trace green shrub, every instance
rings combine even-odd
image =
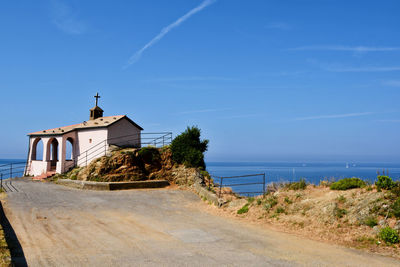
[[[209,173],[207,172],[209,171],[202,170],[200,171],[201,175],[203,175],[204,178],[211,179],[211,177]]]
[[[288,204],[292,204],[294,202],[291,200],[287,197],[285,197],[284,201]]]
[[[345,217],[343,216],[347,214],[347,210],[336,207],[335,207],[334,211],[334,215],[338,218],[340,218]]]
[[[248,212],[249,210],[249,205],[248,203],[246,204],[241,208],[237,211],[237,214],[243,214]]]
[[[399,236],[398,232],[390,227],[385,227],[381,229],[379,233],[379,237],[384,241],[389,244],[392,244],[399,243]]]
[[[152,147],[148,146],[150,147],[144,147],[140,149],[138,153],[141,158],[142,158],[144,162],[149,163],[156,161],[160,159],[160,153],[158,149],[154,147]]]
[[[354,188],[361,188],[367,185],[366,184],[363,180],[362,180],[358,178],[345,178],[331,184],[330,189],[335,190],[346,190]]]
[[[378,181],[374,184],[376,185],[378,189],[384,189],[388,190],[393,188],[395,185],[395,184],[392,179],[388,176],[378,176]]]
[[[248,197],[247,200],[249,204],[253,203],[255,200],[255,198],[253,197]]]
[[[307,186],[307,184],[304,178],[302,178],[297,182],[293,182],[286,184],[286,186],[285,187],[290,190],[304,190]]]
[[[400,198],[398,198],[391,206],[391,210],[393,215],[397,218],[400,218]]]
[[[378,225],[378,221],[377,221],[376,217],[367,217],[363,222],[363,224],[368,226],[372,228],[373,227],[377,225]]]
[[[179,135],[172,141],[171,145],[172,157],[175,162],[179,164],[184,164],[188,167],[200,167],[205,169],[204,154],[203,154],[207,149],[209,140],[200,140],[200,128],[194,127],[188,127],[184,132]]]
[[[286,212],[284,211],[286,210],[282,207],[277,207],[276,211],[274,211],[278,214]]]
[[[340,195],[337,199],[337,201],[341,203],[345,203],[346,202],[346,198],[342,195]]]
[[[266,199],[265,209],[269,210],[270,209],[277,205],[278,204],[277,197],[273,196],[270,196],[272,197]]]
[[[400,197],[400,182],[397,181],[397,183],[396,181],[391,189],[391,193],[398,197]]]

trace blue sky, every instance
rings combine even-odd
[[[1,104],[0,158],[25,158],[28,144],[26,134],[33,131],[76,123],[88,119],[90,109],[94,104],[94,94],[98,91],[102,97],[99,102],[106,115],[126,114],[143,127],[147,132],[170,131],[177,135],[189,125],[198,125],[210,142],[207,161],[366,161],[397,162],[400,158],[400,110],[399,106],[400,88],[400,2],[396,0],[368,1],[312,0],[238,0],[78,1],[44,0],[38,1],[1,1],[0,6],[0,72]]]

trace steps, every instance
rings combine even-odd
[[[42,174],[34,177],[31,179],[35,180],[39,180],[40,181],[48,178],[53,176],[53,174],[54,176],[56,172],[54,171],[49,171],[47,172]]]

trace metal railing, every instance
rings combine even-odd
[[[172,140],[172,132],[162,132],[158,133],[142,133],[141,136],[141,147],[148,145],[152,145],[156,147],[163,147],[163,146],[171,144]]]
[[[25,168],[26,166],[26,162],[12,162],[14,163],[9,163],[1,165],[0,166],[0,176],[4,179],[12,178],[15,177],[19,177],[24,175]]]
[[[219,181],[219,183],[214,183],[219,189],[218,195],[220,198],[222,194],[233,194],[246,195],[251,196],[249,195],[265,194],[266,187],[266,183],[265,172],[260,174],[254,174],[235,176],[225,177],[210,175],[215,181],[215,179]],[[226,188],[229,187],[233,191],[223,192],[222,188]],[[260,185],[253,190],[250,190],[249,187],[250,185],[252,189],[256,185]],[[240,191],[241,188],[245,188],[246,191]],[[260,190],[259,186],[262,186],[261,190]]]
[[[11,179],[12,178],[16,177],[20,177],[24,175],[26,166],[26,162],[11,162],[13,163],[9,163],[1,165],[0,166],[0,188],[3,190],[7,191],[7,190],[3,185],[3,180],[7,180],[10,186],[12,186]]]
[[[138,138],[138,134],[132,135],[121,136],[104,140],[85,151],[76,156],[75,159],[65,164],[64,171],[68,171],[75,167],[80,166],[86,166],[93,160],[100,157],[107,155],[107,153],[111,151],[110,147],[111,145],[123,148],[134,147],[152,146],[156,147],[160,147],[168,145],[172,142],[172,132],[162,132],[160,133],[142,133]]]

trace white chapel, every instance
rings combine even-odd
[[[98,105],[98,99],[100,96],[96,93],[96,105],[90,111],[90,119],[77,124],[29,133],[29,150],[26,174],[32,176],[50,176],[56,173],[62,173],[67,171],[76,166],[85,166],[91,161],[106,154],[110,145],[137,147],[141,147],[141,131],[144,129],[137,124],[125,115],[120,115],[103,117],[103,111]],[[67,158],[67,145],[71,148]],[[40,158],[39,151],[43,152]]]

